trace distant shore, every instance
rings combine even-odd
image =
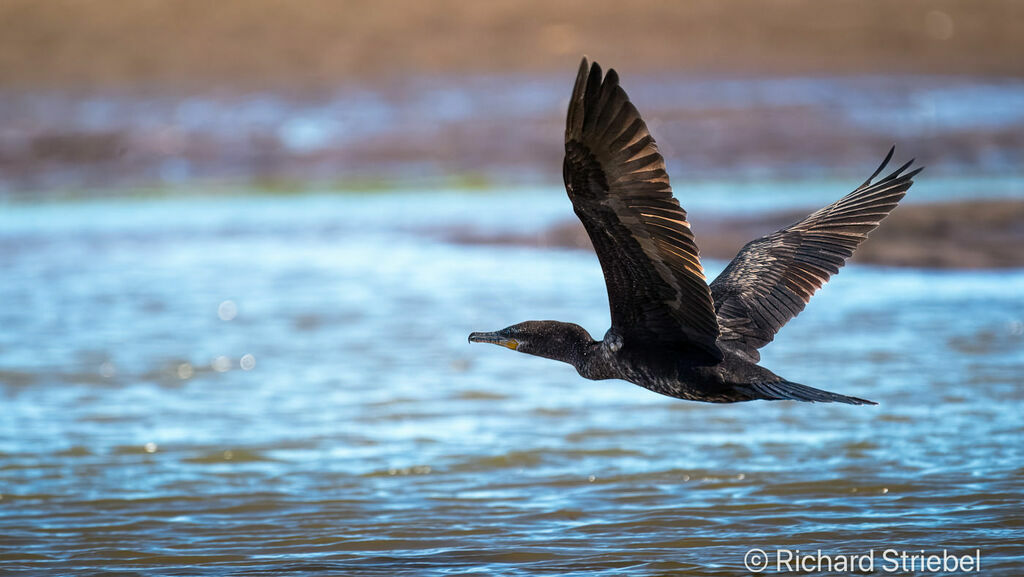
[[[295,95],[418,76],[481,74],[563,74],[584,54],[635,73],[764,75],[873,74],[1024,76],[1024,11],[1015,0],[974,0],[865,2],[861,0],[690,0],[686,2],[589,0],[466,3],[458,0],[372,2],[367,0],[281,2],[273,0],[206,2],[199,0],[155,0],[144,2],[39,2],[35,0],[7,0],[0,4],[0,74],[6,89],[91,91],[140,90],[155,93],[230,91],[282,92]]]
[[[862,177],[892,144],[929,167],[929,175],[1020,175],[1024,164],[1024,5],[1012,0],[889,1],[835,0],[692,0],[688,2],[583,0],[466,3],[457,0],[374,2],[157,0],[121,3],[6,0],[0,10],[0,195],[28,198],[79,192],[216,186],[295,187],[334,182],[446,182],[454,176],[502,184],[554,184],[560,176],[565,103],[581,55],[617,69],[665,155],[674,178],[734,179],[837,176]]]
[[[901,205],[897,208],[856,252],[853,261],[876,265],[944,269],[991,269],[1023,267],[1024,261],[1024,200],[988,200],[980,201]],[[702,257],[729,261],[748,241],[798,221],[809,213],[809,209],[805,211],[787,211],[752,217],[727,217],[694,219],[693,228]],[[592,250],[589,239],[579,221],[567,221],[535,235],[490,235],[460,231],[451,233],[448,237],[456,242],[474,244],[499,244]]]

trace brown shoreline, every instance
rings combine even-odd
[[[694,0],[689,2],[588,0],[465,3],[456,0],[375,2],[154,0],[145,2],[49,2],[10,0],[0,3],[0,195],[129,193],[138,188],[245,186],[274,190],[412,183],[548,183],[560,173],[566,92],[582,53],[619,70],[674,173],[698,179],[794,178],[827,174],[860,179],[892,143],[938,175],[1016,175],[1024,164],[1024,120],[1011,110],[1019,101],[1024,73],[1024,3],[1007,0],[915,0],[879,2],[856,0]]]
[[[610,0],[531,0],[470,3],[454,0],[374,2],[367,0],[281,2],[276,0],[206,2],[202,0],[153,0],[145,2],[39,2],[35,0],[8,0],[0,4],[0,75],[6,88],[94,90],[271,90],[302,94],[358,84],[387,82],[410,75],[513,73],[558,73],[572,68],[583,53],[638,74],[642,72],[766,74],[962,74],[1019,77],[1024,75],[1023,5],[1013,0],[911,0],[895,1],[831,0],[693,0],[686,2],[639,0],[627,4]]]
[[[1024,267],[1024,200],[987,200],[981,201],[917,204],[899,206],[858,250],[852,261],[876,265],[944,269],[994,269]],[[746,242],[795,222],[807,215],[809,210],[780,212],[753,217],[703,217],[694,219],[693,229],[703,258],[730,260]],[[465,231],[452,231],[447,238],[458,243],[514,245],[550,248],[593,249],[580,222],[573,220],[557,225],[535,235],[491,235]]]

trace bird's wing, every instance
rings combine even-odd
[[[610,69],[602,81],[601,66],[583,59],[568,108],[563,174],[567,192],[592,241],[604,273],[611,309],[612,330],[629,343],[656,343],[703,351],[718,361],[722,357],[716,343],[719,331],[711,296],[686,214],[672,194],[664,161],[646,125],[620,85],[616,71]]]
[[[756,362],[760,357],[757,349],[772,341],[776,332],[803,309],[813,294],[839,270],[856,249],[902,199],[921,168],[905,173],[912,160],[876,183],[871,182],[887,165],[893,154],[891,149],[882,164],[868,180],[853,192],[795,224],[748,243],[710,285],[722,333],[719,342],[722,347],[744,354]]]

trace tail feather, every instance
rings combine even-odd
[[[878,405],[874,401],[847,396],[818,389],[797,383],[785,381],[768,383],[751,383],[746,385],[755,398],[769,400],[791,400],[805,402],[820,402],[829,403],[834,402],[855,405]]]

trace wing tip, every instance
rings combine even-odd
[[[893,156],[895,151],[895,144],[892,144],[887,154],[881,163],[872,174],[859,188],[863,188],[869,186],[874,179],[881,173],[888,164]]]
[[[582,130],[583,116],[585,109],[585,100],[590,80],[592,68],[597,63],[591,64],[587,56],[583,54],[569,102],[566,119],[565,142],[578,136]]]
[[[584,130],[583,126],[589,110],[593,108],[602,91],[603,81],[603,75],[601,65],[595,61],[591,61],[587,55],[583,55],[581,60],[569,105],[566,120],[565,140],[578,139]]]
[[[862,190],[871,186],[890,182],[898,179],[912,184],[912,179],[926,167],[920,166],[909,172],[904,172],[916,162],[916,158],[911,159],[877,182],[873,182],[878,175],[882,173],[891,160],[894,155],[896,145],[892,145],[887,154],[881,163],[872,174],[857,190]]]

